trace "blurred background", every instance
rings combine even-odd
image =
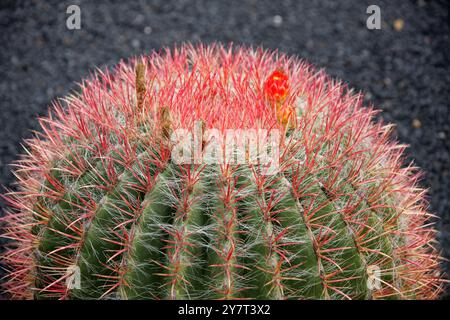
[[[406,156],[425,171],[422,187],[429,188],[430,211],[437,215],[436,223],[439,230],[439,245],[445,257],[450,258],[450,188],[449,181],[450,153],[450,106],[449,1],[403,0],[396,1],[362,0],[287,0],[283,1],[267,0],[180,1],[158,0],[150,1],[0,0],[0,185],[12,187],[13,177],[8,166],[22,150],[21,140],[32,136],[32,130],[39,129],[36,117],[44,115],[51,101],[77,89],[77,82],[91,74],[96,67],[104,68],[111,67],[121,59],[185,42],[230,42],[279,50],[304,59],[348,84],[356,90],[366,92],[366,100],[383,111],[380,116],[384,121],[396,124],[395,134],[401,142],[410,145]],[[67,7],[75,4],[81,8],[81,29],[71,31],[66,27]],[[369,30],[365,24],[369,16],[366,12],[369,5],[378,5],[381,11],[381,30]],[[0,199],[0,215],[5,205]],[[448,262],[442,266],[450,273]]]

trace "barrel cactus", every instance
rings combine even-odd
[[[94,77],[82,83],[78,92],[54,103],[47,117],[40,119],[42,130],[26,143],[25,153],[15,165],[17,187],[4,195],[9,207],[1,222],[8,247],[0,258],[7,273],[2,290],[15,299],[229,299],[242,298],[265,299],[431,299],[439,296],[444,282],[433,229],[422,189],[417,186],[418,170],[410,165],[403,165],[403,146],[390,139],[391,127],[373,119],[377,110],[364,106],[362,96],[297,59],[276,52],[219,45],[199,46],[184,45],[175,49],[143,56],[119,63],[113,71],[98,71]]]

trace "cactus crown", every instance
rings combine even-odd
[[[94,78],[83,83],[80,92],[54,104],[49,116],[39,120],[43,130],[27,143],[26,153],[15,165],[19,188],[5,196],[10,206],[3,220],[5,230],[2,236],[11,240],[2,258],[8,273],[3,288],[14,298],[59,298],[199,299],[216,298],[327,299],[436,298],[442,290],[442,277],[438,267],[439,257],[434,247],[435,231],[430,224],[423,191],[417,187],[418,172],[411,166],[403,166],[403,146],[389,140],[391,126],[372,121],[376,111],[362,106],[362,97],[298,60],[275,52],[215,45],[185,46],[120,63],[113,72],[98,72]],[[204,133],[209,131],[225,135],[228,129],[238,130],[238,136],[253,129],[281,132],[276,155],[277,170],[269,175],[257,162],[234,163],[230,161],[175,163],[173,159],[173,135],[181,129],[193,130],[200,122],[200,154],[210,146],[222,144]],[[71,270],[80,276],[78,285],[70,286]],[[249,161],[249,151],[245,149],[244,159]]]

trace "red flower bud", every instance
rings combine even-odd
[[[287,75],[283,72],[279,70],[276,70],[268,77],[265,83],[264,90],[266,95],[269,100],[277,102],[283,102],[287,95],[289,90],[289,80]]]

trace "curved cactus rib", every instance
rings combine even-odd
[[[244,236],[245,242],[249,244],[248,253],[245,261],[247,265],[252,266],[251,270],[245,270],[250,280],[248,283],[249,289],[245,292],[245,296],[263,299],[284,299],[284,286],[282,282],[283,275],[283,271],[281,267],[283,261],[280,258],[280,254],[283,249],[278,246],[278,241],[277,237],[280,232],[274,225],[277,221],[276,214],[273,208],[276,201],[275,196],[268,189],[270,186],[270,182],[266,181],[265,177],[257,174],[254,170],[248,170],[249,172],[242,178],[242,182],[246,195],[242,209],[245,219],[245,227],[246,231]]]
[[[321,182],[323,180],[327,181],[331,186],[334,181],[330,165],[322,165],[315,163],[320,167],[316,171],[300,175],[301,170],[292,167],[284,173],[290,185],[294,184],[293,191],[305,218],[305,222],[311,232],[311,236],[316,242],[314,246],[320,262],[321,277],[325,286],[328,290],[324,291],[324,298],[342,297],[349,298],[364,298],[371,297],[372,293],[367,286],[368,275],[367,270],[369,266],[367,261],[368,255],[378,252],[379,248],[374,249],[373,252],[362,245],[363,239],[359,239],[369,233],[382,234],[382,231],[377,228],[377,223],[367,218],[372,214],[366,210],[364,211],[359,210],[360,198],[355,199],[354,194],[348,191],[348,182],[344,181],[343,186],[339,185],[329,192]],[[338,172],[340,179],[346,179],[342,170]],[[334,198],[333,194],[340,194]]]
[[[116,282],[120,277],[116,271],[122,267],[118,263],[120,256],[124,251],[130,226],[135,220],[136,215],[140,213],[140,207],[147,188],[151,183],[148,179],[153,180],[157,169],[153,158],[145,151],[137,156],[138,161],[122,172],[115,187],[100,200],[88,228],[84,232],[83,239],[80,244],[80,251],[76,260],[76,264],[80,269],[82,289],[73,289],[70,294],[76,298],[99,298],[114,293],[112,287],[116,288],[120,285]],[[143,167],[151,172],[142,172],[144,181],[138,176]]]
[[[349,249],[354,253],[349,255],[350,261],[358,257],[360,261],[351,261],[351,269],[346,269],[350,283],[358,283],[359,290],[348,290],[356,295],[352,298],[376,298],[384,290],[367,287],[368,278],[374,275],[368,270],[373,267],[380,267],[382,287],[390,286],[391,297],[395,298],[400,291],[389,283],[395,283],[391,275],[394,268],[393,260],[394,254],[390,240],[393,233],[384,231],[383,214],[364,207],[365,200],[361,198],[359,188],[353,189],[352,183],[356,178],[361,184],[359,173],[365,165],[374,164],[372,159],[380,159],[381,155],[377,156],[373,154],[381,151],[378,144],[374,150],[368,149],[365,142],[366,136],[363,129],[345,125],[323,128],[318,119],[313,117],[310,125],[313,132],[327,131],[329,136],[318,136],[305,143],[305,147],[319,145],[323,147],[314,153],[314,158],[308,160],[307,166],[314,162],[315,170],[310,172],[314,180],[310,185],[309,193],[316,197],[318,203],[329,202],[336,214],[334,216],[347,231],[347,240],[353,240],[353,245],[349,242]],[[367,129],[386,138],[387,127],[375,127]],[[353,119],[358,119],[362,122],[367,122],[369,118],[358,111],[351,115]],[[296,141],[303,139],[308,127],[306,126],[301,131],[290,137]],[[297,154],[294,158],[305,159],[304,154],[299,150],[292,148]],[[351,275],[358,267],[365,273]],[[345,296],[346,288],[335,292]],[[372,174],[374,170],[365,169],[366,174]],[[364,177],[370,183],[374,177]],[[337,113],[332,117],[340,117],[342,113]],[[300,180],[307,178],[303,176]]]
[[[249,290],[245,292],[245,296],[263,299],[290,299],[310,297],[320,298],[323,290],[321,280],[318,275],[317,262],[313,248],[312,241],[308,236],[306,226],[301,218],[296,202],[292,196],[292,192],[281,176],[277,175],[270,177],[262,176],[253,171],[248,170],[245,181],[247,195],[244,202],[246,241],[249,245],[246,261],[248,266],[255,266],[245,272],[249,279]]]
[[[205,266],[201,266],[203,247],[201,240],[203,224],[203,212],[201,208],[203,187],[200,178],[200,171],[188,166],[179,166],[171,164],[158,176],[155,186],[145,197],[141,217],[135,226],[136,230],[132,240],[124,280],[125,284],[119,290],[123,297],[136,299],[149,298],[159,298],[178,299],[190,297],[202,291],[198,287]]]
[[[343,208],[338,208],[336,201],[345,199],[331,199],[321,187],[319,173],[305,175],[300,178],[297,177],[299,170],[292,167],[284,173],[287,181],[298,202],[305,223],[310,232],[310,236],[314,241],[313,245],[319,265],[320,274],[324,287],[324,298],[342,297],[349,298],[363,298],[367,292],[366,283],[366,275],[362,259],[355,244],[355,238],[342,215]]]
[[[90,169],[83,167],[91,165],[90,162],[94,160],[97,154],[84,146],[70,144],[65,148],[69,149],[59,159],[55,160],[48,172],[44,173],[44,179],[41,183],[41,195],[37,197],[33,212],[33,216],[34,222],[31,230],[33,234],[39,238],[46,231],[43,231],[53,218],[53,212],[52,207],[62,201],[67,192],[67,189],[72,189],[76,184],[78,179],[84,176]],[[81,152],[85,152],[84,156],[80,154]]]
[[[37,238],[38,247],[35,253],[36,272],[39,276],[35,280],[36,291],[34,296],[39,296],[43,298],[58,298],[64,290],[64,284],[60,283],[64,280],[64,276],[67,270],[67,256],[73,249],[73,243],[79,242],[77,226],[71,224],[78,218],[71,210],[76,206],[79,210],[80,201],[75,205],[77,196],[71,193],[80,191],[80,187],[84,186],[86,182],[90,180],[89,175],[93,172],[93,168],[79,168],[77,176],[68,175],[64,175],[64,169],[59,169],[62,167],[57,165],[53,169],[54,173],[44,181],[44,185],[58,183],[63,190],[58,197],[41,197],[37,199],[35,206],[36,209],[47,212],[45,224],[41,222],[33,226],[32,231]],[[87,166],[91,165],[88,161],[92,157],[92,165],[96,165],[98,153],[95,153],[86,158]],[[59,160],[59,162],[69,162],[71,157]],[[79,164],[81,163],[77,160],[72,160]],[[75,156],[82,157],[80,154]]]
[[[327,298],[328,294],[328,289],[322,276],[323,270],[323,266],[317,251],[317,240],[312,230],[312,226],[304,215],[304,210],[301,203],[295,196],[291,184],[285,175],[281,175],[278,180],[275,186],[282,197],[275,209],[279,211],[280,221],[284,227],[290,229],[289,233],[292,234],[285,240],[289,254],[289,266],[296,267],[288,272],[287,277],[286,286],[290,288],[293,298],[304,299],[320,299]]]
[[[208,218],[208,225],[211,230],[208,249],[208,268],[207,272],[210,279],[209,287],[212,289],[209,298],[228,299],[238,298],[246,289],[242,276],[242,271],[247,267],[242,264],[242,256],[245,249],[242,242],[241,235],[243,231],[242,226],[241,215],[238,209],[238,204],[239,196],[241,191],[238,185],[238,176],[235,174],[239,167],[230,165],[211,166],[206,174],[210,182],[208,195],[210,203]]]
[[[380,278],[375,280],[381,280],[380,288],[374,288],[371,293],[371,298],[375,299],[383,297],[395,299],[401,297],[400,287],[397,287],[396,272],[396,266],[398,263],[395,258],[394,249],[392,242],[392,231],[385,230],[382,215],[383,208],[377,208],[370,204],[366,198],[362,195],[358,194],[358,190],[349,183],[344,188],[348,192],[357,198],[353,213],[349,220],[349,224],[352,224],[356,234],[355,241],[366,262],[366,267],[373,266],[380,269]]]
[[[312,198],[317,203],[325,203],[329,204],[313,215],[314,223],[331,229],[334,234],[330,234],[330,241],[321,246],[320,251],[332,271],[335,266],[338,270],[333,271],[334,275],[326,280],[333,284],[328,286],[338,294],[348,298],[359,299],[366,297],[368,291],[367,284],[367,271],[364,263],[364,259],[357,248],[354,233],[347,223],[344,216],[345,204],[345,195],[338,198],[331,197],[319,183],[311,188],[308,192],[315,194]]]
[[[173,216],[173,209],[170,199],[166,198],[170,195],[170,190],[167,183],[171,170],[167,169],[157,176],[154,187],[146,194],[142,204],[142,212],[135,224],[135,230],[129,252],[129,257],[123,282],[119,289],[122,297],[129,299],[153,299],[162,298],[162,272],[161,261],[164,261],[164,252],[162,251],[163,241],[167,236],[162,227],[170,224]]]
[[[204,213],[202,207],[204,188],[202,177],[201,169],[194,166],[186,165],[188,166],[175,166],[173,179],[169,179],[169,183],[173,185],[172,190],[172,195],[175,201],[174,206],[174,213],[172,225],[167,227],[165,231],[168,235],[166,243],[163,247],[166,253],[166,260],[163,267],[164,268],[165,284],[168,299],[184,299],[197,297],[203,285],[201,277],[203,276],[204,265],[202,265],[203,251],[202,237],[204,226]]]
[[[39,271],[37,280],[43,281],[37,288],[39,292],[35,293],[43,298],[47,297],[62,298],[66,297],[67,291],[65,281],[68,269],[74,262],[78,253],[84,229],[92,219],[96,204],[117,181],[117,177],[123,170],[124,155],[120,151],[114,150],[108,157],[98,156],[99,157],[86,172],[78,178],[53,208],[53,214],[44,232],[37,252],[38,256],[37,260]]]
[[[379,296],[387,298],[398,298],[402,295],[395,269],[398,262],[392,243],[395,232],[386,230],[387,222],[393,215],[383,211],[390,210],[388,206],[375,207],[369,204],[364,193],[363,186],[377,189],[376,184],[390,185],[392,177],[387,178],[381,173],[375,174],[378,170],[363,168],[373,163],[371,159],[383,157],[375,154],[381,151],[378,147],[373,150],[367,149],[363,142],[364,138],[360,135],[352,133],[353,128],[349,127],[350,132],[340,133],[334,142],[328,141],[324,144],[325,165],[320,175],[318,187],[324,196],[332,201],[337,212],[346,226],[353,239],[356,250],[366,274],[362,280],[367,283],[364,290],[366,294],[360,297],[375,299]],[[389,128],[383,127],[373,129],[378,131],[384,136]],[[373,286],[374,281],[378,282],[377,288],[373,287],[369,288],[369,281]],[[367,173],[363,179],[358,173],[362,170]],[[373,274],[372,268],[377,268],[379,274]],[[357,112],[354,117],[360,117]],[[341,166],[336,164],[343,161]],[[355,187],[358,182],[359,188]]]

